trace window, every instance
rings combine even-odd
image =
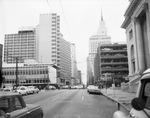
[[[133,32],[134,31],[130,30],[129,35],[129,36],[130,41],[133,37]]]
[[[12,107],[12,111],[19,110],[17,109],[22,109],[23,108],[21,104],[19,99],[17,98],[19,97],[15,97],[11,99]]]

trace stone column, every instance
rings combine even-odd
[[[135,27],[136,29],[136,35],[137,49],[138,58],[139,68],[140,73],[142,70],[142,73],[145,69],[145,58],[144,54],[143,41],[142,34],[141,25],[139,19],[136,19]]]
[[[148,8],[148,4],[143,5],[145,6],[144,9],[146,13],[146,20],[147,28],[147,32],[148,44],[147,43],[149,50],[148,48],[148,52],[147,52],[149,56],[148,58],[150,59],[150,46],[149,48],[150,44],[150,12]],[[150,66],[150,62],[147,62],[148,66],[149,68]]]
[[[134,51],[135,55],[134,53],[135,59],[135,73],[138,72],[139,68],[138,58],[138,54],[137,47],[138,49],[137,45],[136,34],[136,18],[133,18],[132,21],[133,34],[134,40]],[[130,48],[130,54],[131,52],[131,46]],[[131,70],[132,70],[132,69],[131,68]]]

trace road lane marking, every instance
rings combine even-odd
[[[82,96],[82,100],[84,100],[84,96]]]
[[[51,100],[54,101],[58,99],[58,96],[54,98]]]
[[[81,118],[80,115],[77,115],[77,118]]]

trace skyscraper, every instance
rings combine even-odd
[[[37,61],[47,63],[52,63],[57,65],[59,69],[57,71],[57,79],[59,84],[68,85],[70,84],[71,80],[71,56],[70,43],[64,39],[62,34],[60,32],[60,16],[59,16],[55,13],[51,13],[53,14],[41,14],[40,17],[39,25],[37,28],[38,39],[36,40],[39,40],[39,60]]]
[[[41,62],[52,63],[58,64],[57,59],[58,61],[57,51],[59,50],[60,40],[59,42],[60,36],[59,37],[60,33],[60,16],[59,16],[55,13],[51,13],[53,14],[41,14],[40,17],[39,26],[37,28],[39,36],[38,35],[39,39],[39,60],[37,61]]]
[[[19,58],[18,62],[22,63],[27,59],[31,59],[38,60],[38,50],[36,36],[35,28],[31,27],[21,27],[18,32],[19,33],[13,34],[7,34],[5,35],[4,44],[4,62],[11,63],[15,63],[16,61],[15,57],[18,57]]]
[[[60,51],[58,53],[60,54],[58,55],[60,59],[58,60],[59,62],[58,67],[61,68],[57,71],[60,73],[60,84],[65,85],[70,85],[71,81],[71,53],[70,42],[69,42],[64,39],[62,34],[60,34]]]
[[[78,79],[77,75],[77,71],[78,71],[77,67],[76,54],[76,48],[75,44],[71,44],[71,72],[72,70],[71,75],[71,84],[74,85],[77,83],[77,77]]]
[[[105,26],[105,22],[103,18],[103,14],[101,12],[101,19],[99,23],[99,27],[97,31],[97,34],[90,37],[89,42],[89,62],[91,66],[93,75],[94,75],[94,59],[97,52],[98,45],[106,44],[110,44],[111,42],[111,37],[107,35],[107,28]],[[93,79],[92,77],[91,79]]]

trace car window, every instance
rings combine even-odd
[[[144,90],[144,95],[146,99],[145,100],[146,102],[145,107],[149,109],[150,109],[150,82],[149,82],[147,83],[146,84]]]
[[[9,100],[6,98],[1,98],[0,101],[0,109],[4,111],[6,113],[10,111],[9,106]]]
[[[11,112],[16,110],[21,109],[23,108],[21,102],[20,104],[20,99],[19,101],[18,97],[13,97],[12,99],[11,97],[11,101],[12,107]]]
[[[4,98],[0,99],[0,108],[3,107],[8,107],[8,101],[5,97],[5,99],[2,99]]]
[[[25,88],[21,88],[21,90],[25,90]]]

